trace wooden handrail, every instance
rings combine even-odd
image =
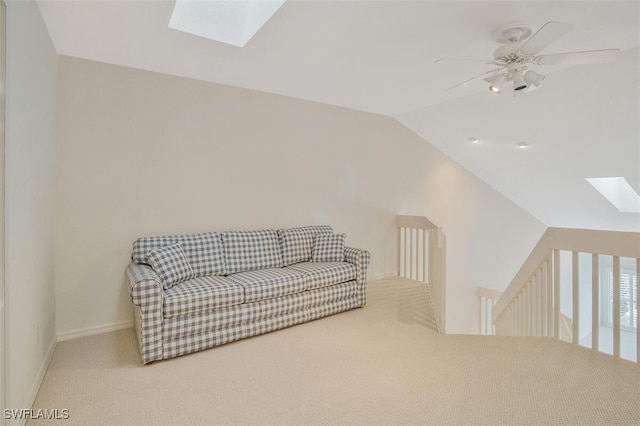
[[[477,288],[478,292],[478,296],[488,298],[488,299],[499,300],[503,293],[504,292],[502,292],[498,290],[481,287]]]
[[[395,217],[397,222],[397,227],[411,228],[418,229],[432,229],[439,227],[424,216],[417,216],[399,215]]]

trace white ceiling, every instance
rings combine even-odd
[[[619,212],[584,179],[588,177],[622,176],[640,193],[640,2],[473,1],[316,1],[288,0],[243,49],[173,30],[167,27],[173,9],[174,1],[42,1],[38,3],[58,54],[66,55],[268,92],[392,116],[549,226],[640,231],[640,214]],[[495,28],[513,22],[526,22],[535,30],[550,20],[574,24],[574,30],[547,48],[543,53],[619,48],[623,51],[613,64],[535,68],[548,76],[539,90],[514,97],[506,94],[491,95],[482,79],[447,93],[445,89],[492,68],[484,64],[433,61],[442,57],[490,58],[498,45],[490,35]],[[516,150],[515,143],[524,140],[532,146],[527,150]],[[470,136],[480,137],[482,142],[474,146],[467,141]]]

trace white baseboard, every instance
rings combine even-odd
[[[60,333],[57,334],[57,342],[63,341],[109,332],[133,327],[133,320],[126,320],[128,321],[123,321],[109,324],[91,327],[88,327]]]
[[[24,403],[21,407],[28,408],[32,408],[41,385],[55,350],[57,340],[56,336],[53,336],[50,344],[43,360],[37,375],[35,378],[29,393]],[[8,421],[9,425],[23,426],[22,425],[26,424],[27,419]]]
[[[53,337],[41,365],[37,375],[22,407],[29,408],[33,407],[37,395],[54,353],[57,342],[112,331],[129,328],[133,327],[133,321],[129,320],[95,327],[89,327],[59,334]],[[8,425],[23,426],[26,424],[26,419],[17,420],[8,420]]]

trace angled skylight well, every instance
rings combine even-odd
[[[625,212],[640,213],[640,196],[629,184],[624,177],[605,177],[603,178],[586,178],[587,181],[621,212]]]
[[[276,12],[286,0],[177,0],[168,26],[170,28],[224,43],[240,47],[244,46]]]

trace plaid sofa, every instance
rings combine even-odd
[[[331,226],[310,226],[281,230],[235,231],[187,235],[138,238],[133,245],[132,261],[124,272],[134,310],[134,323],[143,364],[171,358],[287,327],[365,305],[366,301],[366,272],[370,259],[369,251],[344,246],[345,234],[334,234]]]

